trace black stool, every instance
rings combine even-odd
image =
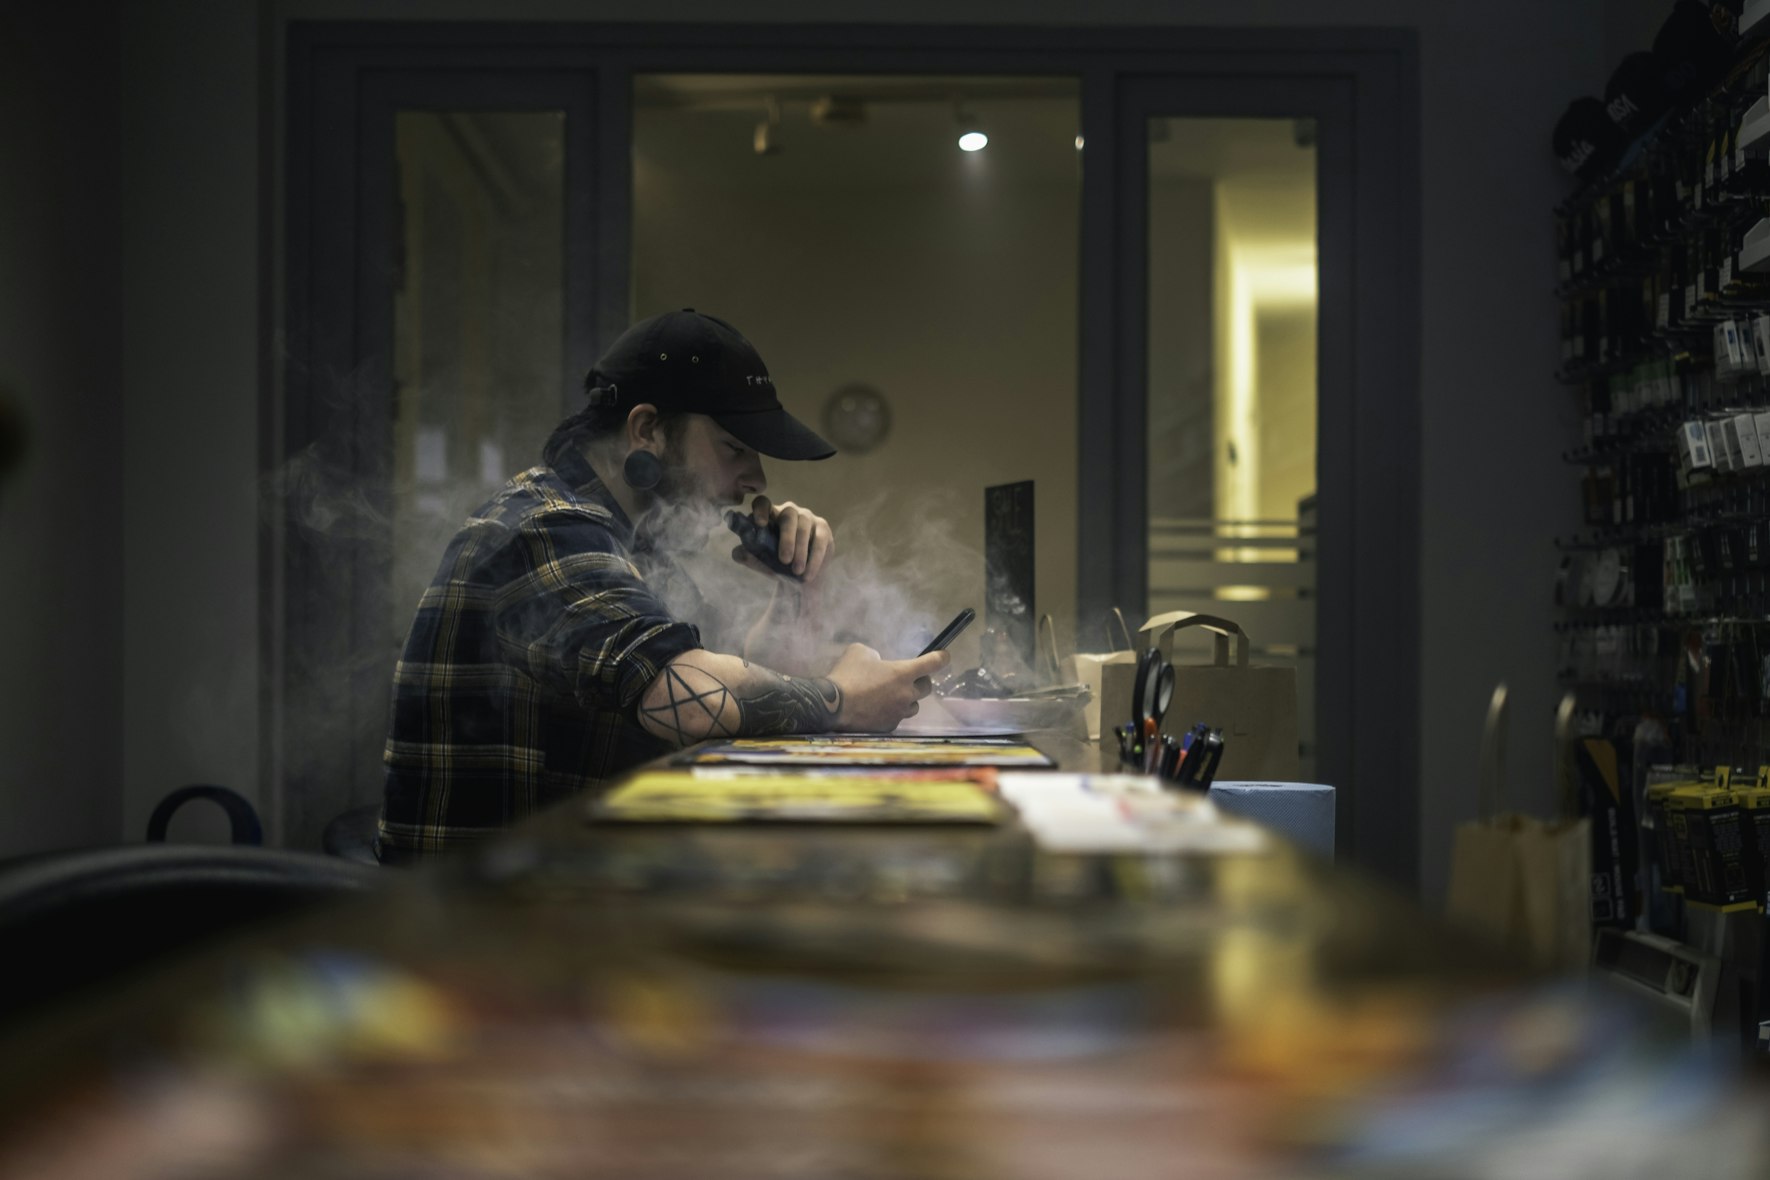
[[[229,817],[231,842],[235,845],[263,845],[262,824],[252,804],[241,795],[227,787],[210,784],[193,784],[174,790],[157,805],[150,817],[146,838],[151,843],[165,843],[169,825],[175,812],[191,800],[204,799],[217,803]]]

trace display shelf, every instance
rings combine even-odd
[[[1770,35],[1770,0],[1747,0],[1739,17],[1738,30],[1742,39],[1762,38]]]

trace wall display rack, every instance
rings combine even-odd
[[[1770,23],[1749,13],[1724,65],[1676,97],[1598,170],[1583,166],[1597,137],[1556,131],[1564,165],[1580,164],[1583,184],[1556,208],[1562,380],[1578,397],[1582,436],[1562,456],[1580,472],[1581,528],[1557,539],[1558,678],[1575,703],[1578,733],[1609,743],[1626,767],[1621,832],[1637,826],[1640,904],[1618,908],[1615,922],[1599,922],[1596,882],[1593,914],[1601,949],[1619,939],[1663,938],[1711,955],[1724,973],[1727,1003],[1704,1015],[1765,1050],[1763,909],[1770,894],[1770,43],[1756,35]]]
[[[1581,470],[1583,528],[1557,539],[1560,677],[1578,699],[1588,731],[1627,732],[1643,717],[1661,721],[1671,756],[1682,763],[1754,766],[1770,759],[1770,43],[1750,44],[1724,80],[1694,103],[1665,115],[1605,173],[1557,208],[1562,336],[1561,380],[1579,391],[1584,437],[1563,456]]]

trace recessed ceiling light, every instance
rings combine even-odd
[[[959,129],[958,146],[966,152],[978,152],[988,145],[989,140],[981,119],[965,108],[962,98],[954,97],[954,117]]]

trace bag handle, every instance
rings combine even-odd
[[[1050,681],[1055,683],[1060,675],[1060,663],[1053,616],[1049,613],[1045,613],[1040,616],[1037,629],[1040,636],[1048,641],[1048,646],[1041,650],[1041,655],[1047,662],[1046,672]]]
[[[1486,822],[1501,812],[1506,802],[1506,738],[1508,693],[1504,682],[1495,686],[1488,708],[1483,730],[1479,759],[1478,818]]]
[[[1554,735],[1555,753],[1555,781],[1558,787],[1559,801],[1559,816],[1564,819],[1576,817],[1578,812],[1578,787],[1577,738],[1575,732],[1576,696],[1570,692],[1564,695],[1557,709]]]
[[[1130,632],[1120,609],[1114,606],[1111,610],[1111,616],[1117,620],[1120,630],[1124,637],[1124,643],[1122,648],[1116,650],[1134,650]],[[1108,642],[1110,642],[1111,620],[1109,618],[1107,632]]]
[[[1195,625],[1214,632],[1214,664],[1220,667],[1230,666],[1229,649],[1230,636],[1235,636],[1235,655],[1234,666],[1245,669],[1248,665],[1249,649],[1249,638],[1237,623],[1221,617],[1203,614],[1187,613],[1173,624],[1172,631]]]

